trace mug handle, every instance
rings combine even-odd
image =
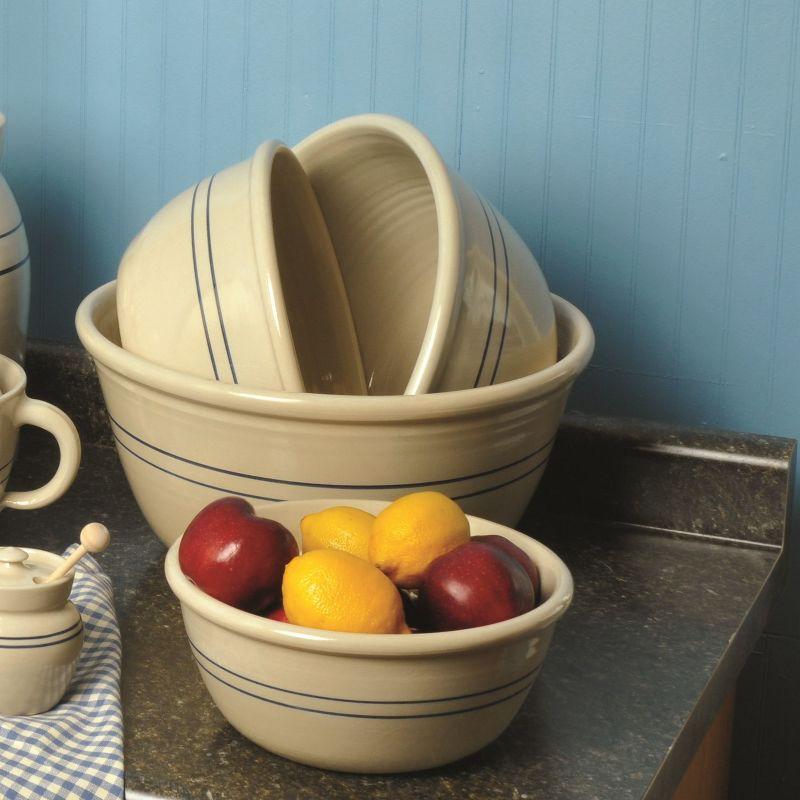
[[[53,477],[43,486],[34,490],[8,492],[0,503],[0,508],[7,507],[26,510],[36,509],[48,505],[62,496],[72,483],[77,473],[81,454],[80,438],[74,425],[68,416],[58,408],[48,403],[23,396],[18,404],[14,417],[14,424],[18,428],[26,424],[41,428],[54,435],[59,448],[60,458],[58,467]]]

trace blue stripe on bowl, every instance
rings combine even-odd
[[[494,319],[496,303],[497,287],[497,265],[496,248],[494,234],[485,205],[482,198],[476,192],[476,196],[482,208],[490,235],[492,252],[493,268],[493,285],[492,308],[490,320],[479,367],[473,386],[473,388],[478,387],[484,367],[494,325]]]
[[[30,259],[30,254],[28,253],[23,259],[10,266],[0,269],[0,276],[13,272],[25,265]]]
[[[15,644],[11,645],[7,644],[0,644],[0,649],[32,649],[55,646],[65,643],[74,639],[80,635],[83,630],[83,626],[80,625],[79,629],[71,635],[65,638],[55,641],[31,644]]]
[[[542,445],[520,458],[498,467],[471,474],[444,479],[438,479],[406,483],[376,484],[354,484],[309,482],[261,476],[214,466],[178,455],[150,443],[125,428],[109,413],[109,418],[112,424],[133,440],[160,454],[187,464],[234,477],[268,483],[274,483],[282,485],[339,490],[365,490],[408,489],[462,482],[492,475],[512,468],[529,460],[551,446],[555,439],[555,435]],[[133,451],[126,447],[130,452],[147,461]],[[116,439],[122,444],[119,438],[114,434]]]
[[[199,307],[200,311],[209,355],[215,379],[219,381],[219,375],[212,348],[203,304],[198,271],[196,238],[195,233],[195,216],[196,198],[200,183],[197,183],[194,188],[191,206],[191,216],[190,223],[192,255],[195,283]]]
[[[23,224],[23,220],[21,219],[15,226],[8,230],[0,234],[0,239],[4,238],[11,235],[21,228]]]
[[[321,710],[296,705],[264,697],[236,686],[215,674],[195,658],[198,667],[218,682],[242,694],[264,702],[293,710],[328,716],[375,720],[403,720],[445,717],[478,711],[507,702],[530,689],[534,682],[535,678],[512,693],[494,701],[471,707],[446,711],[416,714],[383,715]]]
[[[497,484],[467,493],[461,495],[453,496],[452,499],[457,500],[465,499],[483,494],[503,488],[524,479],[540,469],[544,468],[548,462],[549,456],[548,456],[520,475],[499,484]]]
[[[238,673],[213,660],[196,646],[192,640],[188,639],[190,646],[195,653],[214,666],[235,677],[261,687],[280,692],[315,699],[352,704],[385,705],[409,705],[438,703],[463,700],[494,693],[511,687],[535,675],[541,667],[541,663],[527,673],[514,680],[495,687],[477,692],[439,698],[410,700],[376,700],[354,699],[328,696],[287,689],[255,680]]]
[[[119,446],[120,446],[133,456],[149,466],[171,476],[199,486],[221,492],[228,495],[235,495],[253,499],[263,500],[271,502],[279,502],[285,500],[285,498],[280,498],[270,497],[247,493],[199,481],[179,474],[164,467],[158,465],[146,459],[134,451],[122,442],[115,432],[114,437]]]
[[[9,637],[11,636],[0,636],[0,640],[5,641],[30,640],[34,640],[50,638],[61,635],[73,630],[78,626],[81,625],[81,621],[79,620],[67,628],[52,633],[33,636]]]
[[[506,336],[507,328],[509,305],[510,279],[510,272],[508,255],[506,242],[499,219],[494,209],[490,206],[494,220],[495,220],[501,240],[503,250],[506,276],[505,299],[505,306],[503,323],[501,331],[501,337],[495,364],[489,383],[494,384],[498,370]]]
[[[210,211],[210,202],[212,186],[216,173],[211,176],[208,185],[206,203],[206,227],[209,265],[219,322],[230,370],[234,384],[238,384],[238,381],[225,326],[218,289],[212,249],[212,245]]]
[[[287,499],[267,496],[244,492],[240,490],[223,487],[194,479],[180,474],[150,461],[130,448],[114,433],[114,437],[119,446],[137,459],[161,472],[189,483],[220,492],[226,495],[232,495],[271,502],[281,502]],[[522,474],[504,482],[460,495],[451,495],[452,500],[460,500],[497,490],[522,480],[547,464],[547,457]],[[355,486],[344,488],[362,490],[382,490],[390,487],[382,486]],[[436,485],[435,483],[421,483],[416,485],[421,487]],[[325,487],[320,488],[343,488],[336,485]],[[314,488],[320,486],[316,484],[306,484],[310,487]],[[306,486],[305,484],[297,483],[293,485]]]

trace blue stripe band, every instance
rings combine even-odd
[[[542,445],[518,459],[498,467],[471,474],[445,479],[439,479],[406,483],[378,484],[343,484],[308,482],[255,475],[206,464],[171,452],[150,443],[126,429],[109,413],[109,418],[112,424],[133,440],[160,454],[187,464],[234,477],[268,483],[309,488],[319,488],[337,490],[368,490],[409,489],[468,481],[498,473],[522,464],[550,447],[555,439],[555,435]],[[116,441],[122,443],[115,433]]]
[[[447,711],[416,714],[396,715],[385,715],[363,714],[348,712],[329,711],[299,706],[271,699],[243,689],[232,684],[210,671],[207,667],[195,658],[196,662],[201,669],[217,681],[230,688],[242,694],[267,703],[294,710],[321,715],[361,719],[384,720],[401,720],[445,717],[478,711],[507,702],[530,689],[534,682],[533,679],[514,692],[502,698],[481,705]]]
[[[210,339],[205,312],[203,305],[200,285],[197,259],[195,229],[195,216],[196,198],[200,183],[195,185],[191,205],[191,217],[190,224],[192,257],[195,282],[197,297],[210,359],[215,379],[219,381],[219,375],[216,364]]]
[[[23,220],[22,219],[13,227],[5,232],[0,234],[0,239],[4,238],[11,235],[21,228],[23,224]]]
[[[162,472],[171,476],[199,486],[217,491],[230,495],[235,495],[253,499],[263,500],[271,502],[281,502],[285,498],[280,498],[270,497],[252,494],[230,489],[199,481],[179,474],[164,467],[158,465],[146,459],[134,451],[122,442],[114,432],[114,437],[117,443],[129,453],[144,463]]]
[[[25,265],[30,259],[30,252],[21,260],[14,264],[4,268],[0,272],[0,276],[13,272]]]
[[[32,640],[50,638],[61,635],[73,630],[78,626],[81,625],[81,621],[79,620],[72,625],[65,629],[56,632],[34,636],[11,637],[9,636],[0,636],[0,640],[9,640],[13,641],[20,640]]]
[[[497,267],[496,248],[494,235],[491,223],[482,198],[476,192],[476,196],[482,208],[490,235],[492,252],[493,268],[493,285],[492,308],[489,326],[487,332],[479,368],[472,388],[478,387],[484,367],[494,325],[494,319],[496,302],[497,286]]]
[[[206,203],[206,227],[208,254],[210,271],[216,306],[221,331],[231,373],[234,384],[238,384],[238,381],[226,331],[217,284],[212,247],[210,213],[210,206],[211,190],[216,173],[211,176],[208,185]]]
[[[261,687],[279,692],[316,699],[328,701],[355,704],[378,705],[405,705],[428,704],[462,700],[489,694],[509,688],[533,676],[539,669],[540,665],[514,680],[487,690],[454,696],[419,700],[371,700],[355,699],[327,696],[287,689],[252,679],[238,673],[213,660],[199,649],[192,640],[188,639],[191,648],[205,660],[214,666],[235,677]]]
[[[0,644],[0,649],[31,649],[55,646],[65,643],[74,639],[80,635],[83,630],[82,624],[79,629],[75,633],[70,636],[60,640],[49,642],[33,644],[10,645]]]
[[[506,276],[505,299],[505,307],[503,323],[501,331],[501,337],[494,369],[490,380],[490,384],[494,384],[498,370],[506,336],[509,307],[510,277],[510,272],[508,255],[505,237],[499,220],[495,211],[491,208],[492,214],[497,225],[503,249]]]
[[[134,451],[124,443],[114,432],[113,435],[117,444],[134,457],[157,470],[184,481],[228,495],[232,495],[271,502],[281,502],[287,499],[253,494],[204,482],[182,475],[150,461]],[[500,489],[524,479],[546,465],[548,458],[545,458],[524,473],[501,483],[460,495],[453,495],[452,500],[459,500],[483,494]],[[360,487],[353,487],[361,490],[374,489],[382,489],[387,487],[378,487],[362,486]],[[436,485],[421,483],[420,486]],[[327,487],[331,488],[341,488],[339,487]]]

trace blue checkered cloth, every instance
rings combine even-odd
[[[72,683],[62,701],[51,711],[31,717],[0,717],[0,796],[5,800],[111,800],[124,797],[123,728],[120,697],[121,641],[113,603],[112,582],[89,555],[79,562],[70,599],[80,611],[85,626],[85,640]],[[73,545],[63,555],[67,555],[78,545]]]

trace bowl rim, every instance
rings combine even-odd
[[[429,138],[411,123],[399,117],[386,114],[372,113],[352,116],[336,121],[317,130],[296,144],[293,149],[301,163],[321,150],[329,148],[331,140],[378,132],[390,137],[406,146],[417,159],[425,172],[433,195],[437,221],[437,248],[436,275],[427,324],[415,363],[404,390],[404,395],[416,395],[429,392],[444,366],[444,360],[456,328],[463,288],[464,238],[460,205],[449,170],[440,154]]]
[[[594,333],[588,320],[578,308],[556,295],[552,295],[557,323],[565,328],[571,344],[569,351],[554,364],[530,375],[489,386],[446,392],[417,395],[370,396],[323,395],[306,393],[270,392],[240,385],[224,384],[192,376],[158,365],[127,351],[104,336],[97,327],[95,319],[111,311],[116,318],[115,297],[116,280],[96,288],[82,301],[76,312],[76,329],[82,344],[99,366],[147,387],[190,402],[227,410],[264,416],[365,424],[387,421],[402,423],[423,419],[438,419],[478,414],[489,414],[509,405],[529,403],[567,389],[588,364],[594,349]]]
[[[275,196],[273,181],[278,158],[287,158],[294,173],[292,179],[306,184],[311,197],[315,197],[310,182],[295,152],[280,140],[265,140],[255,151],[249,163],[249,208],[258,284],[269,330],[268,337],[281,383],[285,390],[304,392],[305,384],[295,342],[295,333],[292,329],[280,267],[273,220],[275,205],[282,199]],[[349,328],[354,352],[344,355],[352,357],[352,373],[347,379],[352,386],[366,387],[350,306],[342,285],[342,291],[333,298],[344,300],[337,312],[340,324]],[[311,260],[307,265],[307,272],[334,272],[341,282],[341,272],[336,254],[331,242],[330,250],[331,258],[327,260]],[[317,203],[317,213],[307,208],[302,212],[308,224],[313,225],[318,236],[330,238],[326,223]],[[343,364],[351,359],[343,358]]]
[[[572,574],[560,557],[545,545],[532,537],[486,519],[468,514],[472,535],[498,534],[518,545],[535,561],[544,557],[550,561],[556,572],[556,584],[551,595],[534,609],[511,619],[481,627],[452,631],[408,635],[396,634],[369,634],[331,631],[287,624],[232,607],[208,595],[191,582],[180,569],[178,555],[182,534],[170,547],[166,555],[164,566],[167,582],[180,603],[213,624],[246,637],[271,644],[309,652],[356,656],[415,657],[483,650],[511,642],[549,628],[563,616],[573,600],[574,584]],[[389,505],[389,501],[358,499],[313,499],[281,502],[282,507],[306,507],[310,504],[353,505],[378,510]]]

